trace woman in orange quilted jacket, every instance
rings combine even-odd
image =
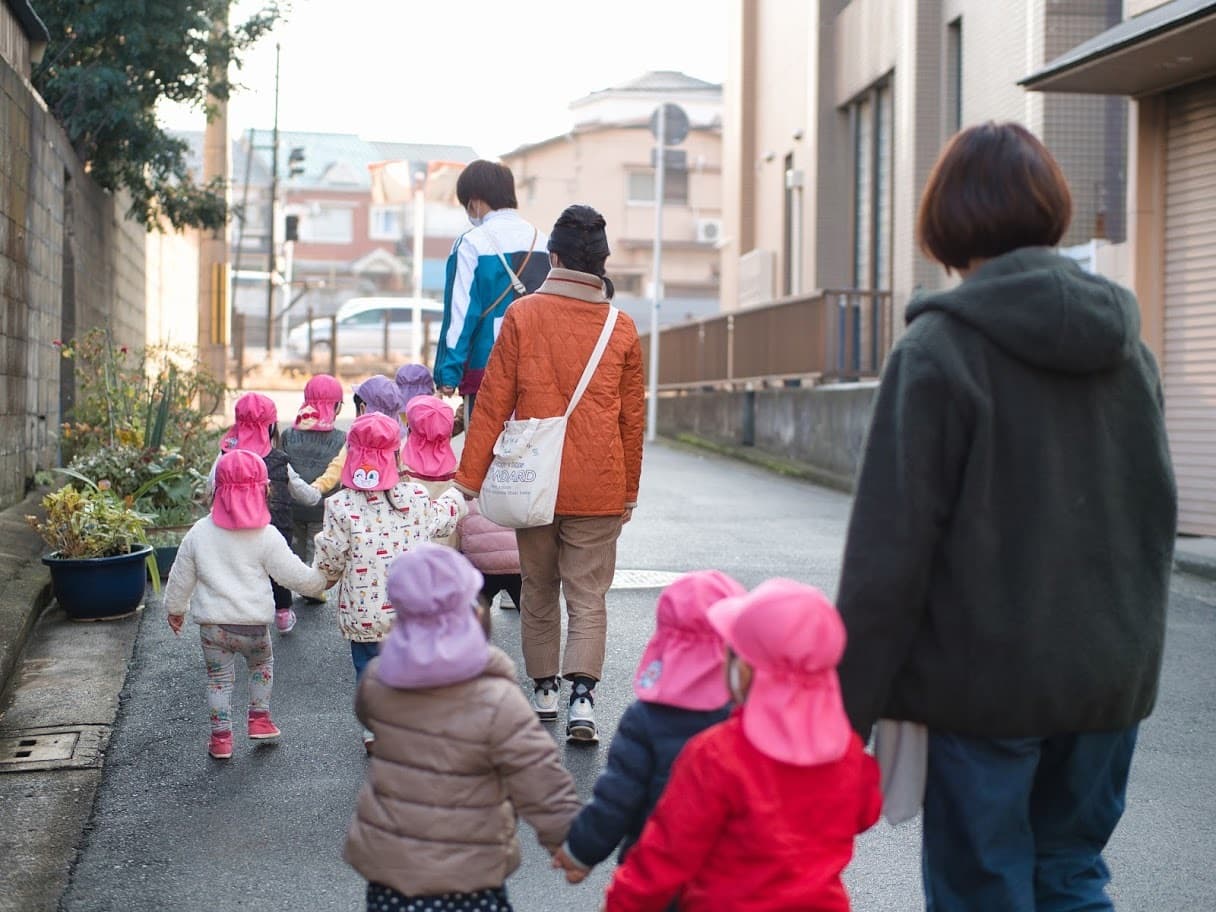
[[[562,679],[571,681],[566,737],[573,741],[598,741],[593,691],[602,674],[607,626],[606,596],[615,572],[617,539],[636,505],[641,469],[645,404],[640,341],[633,320],[620,314],[603,357],[583,397],[568,420],[554,521],[547,526],[516,530],[523,581],[521,613],[522,643],[527,673],[533,682],[532,706],[542,720],[557,720]],[[491,463],[493,446],[506,420],[550,417],[563,414],[604,327],[614,289],[603,266],[609,254],[603,217],[589,206],[569,206],[557,220],[548,242],[552,271],[537,293],[520,298],[508,309],[481,386],[455,484],[468,496],[477,496]],[[568,623],[564,657],[561,653],[561,597],[565,595]]]

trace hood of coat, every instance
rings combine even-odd
[[[1140,319],[1136,297],[1129,291],[1103,277],[1084,272],[1076,263],[1045,248],[1024,248],[986,262],[956,288],[915,299],[907,307],[908,324],[927,312],[941,311],[968,324],[1015,358],[1039,368],[1081,374],[1110,370],[1132,357],[1139,343]]]

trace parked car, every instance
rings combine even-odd
[[[424,334],[430,322],[430,339],[432,346],[438,337],[443,316],[442,301],[394,297],[362,297],[348,300],[337,310],[337,352],[339,356],[358,355],[383,355],[386,313],[389,321],[389,350],[391,354],[404,355],[411,351],[413,338],[413,315],[415,303],[420,305]],[[312,344],[314,357],[329,357],[333,324],[330,317],[312,319]],[[310,327],[306,323],[294,327],[288,334],[288,353],[292,358],[307,359]]]

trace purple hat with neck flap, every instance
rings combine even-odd
[[[489,645],[474,609],[475,602],[483,584],[483,577],[463,555],[453,549],[431,543],[423,543],[397,557],[390,566],[386,592],[396,613],[396,620],[381,650],[377,675],[384,684],[399,689],[420,689],[446,686],[475,678],[484,671],[489,660]]]

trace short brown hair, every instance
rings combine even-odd
[[[467,208],[471,200],[480,200],[485,203],[493,210],[518,208],[514,178],[510,169],[503,165],[485,160],[476,160],[467,165],[458,178],[456,188],[457,197],[461,205]]]
[[[987,122],[961,131],[946,145],[927,182],[920,204],[917,222],[918,243],[925,254],[950,270],[965,268],[972,260],[992,258],[1025,246],[1057,246],[1071,220],[1071,195],[1060,166],[1040,140],[1019,124]]]

